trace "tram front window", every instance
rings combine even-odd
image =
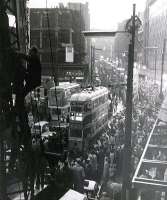
[[[71,112],[70,117],[71,120],[79,121],[83,121],[83,114],[81,113],[77,113]]]
[[[71,111],[80,113],[81,111],[82,113],[82,106],[71,106]]]
[[[55,108],[53,109],[52,110],[52,114],[55,115],[61,115],[61,109],[57,108],[59,109]]]
[[[75,129],[71,128],[70,131],[70,137],[81,138],[82,138],[82,130],[79,129]]]
[[[60,90],[54,91],[56,90],[51,90],[51,97],[49,99],[51,103],[51,105],[63,106],[66,102],[65,100],[65,96],[64,91],[58,91]],[[56,98],[57,96],[57,100],[56,102]]]

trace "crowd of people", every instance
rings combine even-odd
[[[77,181],[77,176],[75,176],[75,171],[78,166],[82,167],[83,169],[84,179],[93,180],[102,185],[106,184],[108,180],[108,178],[113,176],[114,168],[114,164],[113,166],[114,160],[114,148],[115,142],[113,137],[108,130],[106,132],[102,134],[90,148],[83,155],[77,156],[80,154],[74,155],[72,150],[70,153],[69,162],[72,170],[74,171],[74,187],[75,189],[75,184],[78,188],[79,184]],[[83,181],[79,181],[80,183]],[[83,186],[82,184],[82,188],[83,190]]]
[[[115,94],[113,96],[116,102],[113,111],[114,111],[109,124],[109,128],[104,131],[96,140],[87,151],[82,154],[76,149],[71,150],[68,155],[65,159],[59,160],[56,166],[56,180],[58,180],[58,184],[67,189],[72,188],[77,191],[83,193],[84,191],[85,179],[90,180],[94,180],[97,184],[101,185],[102,191],[105,192],[105,196],[110,193],[108,189],[112,183],[116,183],[121,185],[123,175],[122,170],[125,135],[125,109],[123,101],[119,95]],[[133,100],[132,133],[132,161],[131,159],[132,177],[136,168],[146,143],[150,132],[152,128],[156,118],[158,107],[161,103],[157,97],[159,92],[156,85],[150,81],[142,80],[139,85],[138,92],[138,96]],[[118,109],[121,103],[122,109],[120,110]],[[118,195],[118,199],[121,197]]]

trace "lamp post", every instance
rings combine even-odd
[[[82,32],[85,37],[88,38],[104,37],[116,37],[114,36],[118,33],[126,33],[126,31],[84,31]],[[97,49],[91,45],[90,58],[91,58],[90,61],[90,80],[92,88],[93,86],[93,72],[94,62],[95,54],[95,50],[99,50],[99,51],[102,49]]]
[[[154,69],[155,71],[154,76],[154,80],[156,84],[156,69],[157,57],[157,48],[155,51],[155,56]]]
[[[95,58],[96,52],[96,51],[100,51],[103,49],[96,48],[96,47],[91,45],[91,67],[90,65],[91,69],[90,72],[91,78],[90,76],[91,81],[91,85],[92,89],[94,86],[93,73],[95,66],[95,62],[96,56]]]
[[[131,35],[131,41],[129,45],[128,67],[127,83],[126,100],[126,107],[125,126],[125,141],[124,152],[123,167],[124,171],[123,176],[122,198],[122,200],[129,200],[130,196],[131,184],[131,157],[131,135],[132,115],[132,109],[133,89],[133,74],[134,56],[134,52],[135,34],[136,28],[139,27],[139,23],[141,23],[137,16],[135,14],[135,4],[133,4],[133,15],[129,21],[127,23],[126,27],[126,31],[108,32],[83,32],[83,34],[87,37],[100,37],[98,36],[107,37],[113,37],[118,33],[130,33]]]

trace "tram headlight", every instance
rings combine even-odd
[[[70,119],[73,120],[74,120],[74,116],[71,116]]]
[[[80,118],[81,116],[82,118],[82,113],[78,113]]]
[[[76,121],[82,121],[83,119],[83,117],[81,116],[76,116]]]

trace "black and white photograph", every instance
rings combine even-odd
[[[0,200],[167,200],[167,0],[0,0]]]

